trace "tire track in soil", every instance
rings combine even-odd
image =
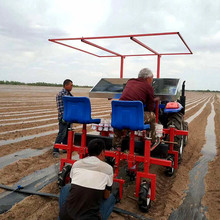
[[[25,140],[20,142],[4,145],[1,147],[0,148],[0,156],[3,156],[14,153],[17,151],[23,150],[28,148],[37,149],[42,149],[46,147],[48,147],[54,144],[55,139],[57,135],[58,134],[50,134],[52,135],[48,135],[38,138],[34,138],[30,140]]]
[[[205,214],[208,219],[218,219],[220,215],[220,174],[219,170],[220,164],[220,156],[219,158],[220,152],[220,135],[216,135],[220,133],[220,94],[218,97],[216,94],[214,104],[215,114],[216,114],[214,119],[215,121],[215,125],[216,143],[217,153],[215,158],[213,161],[209,162],[208,171],[208,172],[205,178],[205,194],[202,200],[202,205],[208,207],[208,211]]]
[[[33,107],[29,106],[29,107],[24,108],[20,107],[18,108],[10,109],[10,111],[6,109],[0,109],[1,116],[2,115],[5,113],[7,113],[11,111],[12,112],[16,111],[17,112],[22,111],[20,112],[25,111],[26,108],[28,109],[26,110],[32,111],[39,110],[43,110],[41,111],[46,110],[50,110],[48,109],[53,110],[56,108],[55,106],[51,107],[51,106],[47,108],[44,107],[43,109],[40,107],[35,107],[37,108]]]
[[[6,166],[0,170],[0,183],[3,184],[8,185],[12,185],[19,181],[22,177],[27,176],[32,173],[38,170],[42,169],[59,162],[59,158],[53,158],[52,153],[52,148],[51,150],[39,156],[37,156],[21,160],[13,163],[7,166]],[[1,190],[0,188],[0,193],[3,192],[2,188]],[[10,170],[11,172],[8,171]]]
[[[21,124],[16,126],[16,131],[15,129],[15,125],[4,126],[2,130],[1,128],[0,136],[0,140],[3,140],[14,139],[18,137],[29,136],[27,135],[37,134],[43,132],[57,130],[58,128],[58,124],[57,119],[50,120],[48,120],[48,126],[46,126],[45,124],[45,120],[42,121],[37,123],[27,123]],[[98,116],[102,113],[105,113],[110,115],[111,110],[109,108],[106,110],[104,110],[101,112],[96,111],[92,113],[92,117],[95,118],[100,117]],[[14,132],[9,132],[8,134],[1,134],[2,132],[11,131],[9,130],[13,129],[12,131],[14,130]],[[36,126],[42,126],[40,125],[45,125],[45,126],[46,127],[37,128],[33,128]],[[24,129],[27,128],[31,128],[23,131],[19,131],[19,129]],[[53,122],[52,124],[50,123]],[[41,118],[40,120],[42,120]],[[105,117],[106,119],[106,116]]]
[[[184,119],[186,120],[191,116],[195,114],[197,111],[198,113],[199,108],[200,110],[201,108],[207,100],[208,99],[205,100],[197,106],[189,110],[189,111],[185,113]],[[210,99],[214,96],[210,96],[209,99]]]
[[[21,131],[17,131],[12,133],[9,133],[4,135],[0,135],[0,139],[1,141],[4,140],[9,140],[27,136],[41,133],[49,131],[54,131],[58,129],[58,127],[57,123],[56,123],[52,125],[47,127],[35,128],[28,130]]]
[[[53,145],[56,137],[57,136],[57,132],[53,134],[47,135],[39,137],[35,137],[35,138],[17,142],[15,143],[7,144],[0,146],[0,156],[4,156],[8,154],[14,153],[14,152],[28,148],[37,149],[42,149],[45,147],[47,147]],[[91,127],[92,126],[87,126],[87,132],[89,132],[93,131]],[[77,128],[76,130],[75,128],[75,132],[81,132],[81,128]],[[78,124],[74,125],[77,127],[78,127],[77,125],[81,126]],[[27,136],[26,134],[25,136]],[[58,130],[57,131],[58,133]]]
[[[30,128],[31,129],[32,127],[39,126],[47,124],[56,123],[58,126],[58,122],[56,117],[55,119],[50,119],[52,120],[48,119],[47,121],[42,121],[33,123],[32,121],[32,123],[16,124],[16,123],[15,121],[14,125],[8,125],[1,127],[0,125],[1,130],[0,135],[0,137],[2,132],[17,130],[20,129]]]
[[[190,108],[192,108],[190,107],[198,103],[203,101],[209,97],[202,97],[204,98],[196,99],[195,101],[188,103],[186,101],[186,103],[185,107]]]
[[[13,125],[13,123],[19,123],[24,122],[24,124],[31,120],[36,119],[37,119],[36,122],[41,119],[42,119],[46,118],[51,119],[47,117],[55,117],[57,120],[57,110],[53,111],[40,113],[33,113],[26,114],[26,116],[25,118],[23,114],[20,116],[16,115],[16,116],[11,115],[6,117],[1,120],[0,121],[0,126],[4,126]],[[94,108],[92,111],[93,114],[98,111],[100,110],[105,111],[105,110],[109,110],[112,108],[109,106],[105,105],[105,106],[97,108]],[[32,116],[27,116],[27,115],[31,115]]]
[[[60,158],[53,158],[52,153],[52,148],[51,150],[39,156],[37,156],[25,159],[20,160],[9,165],[0,170],[0,182],[1,184],[10,185],[15,183],[24,176],[26,176],[33,172],[46,167],[55,163],[59,162]],[[32,148],[36,148],[37,147],[39,143],[35,143],[35,146],[32,146]],[[61,158],[66,156],[65,155],[67,154],[61,154]],[[80,132],[80,129],[77,129],[76,132]],[[91,131],[90,127],[87,132]],[[36,164],[35,167],[31,165]],[[8,170],[12,170],[9,173]],[[47,147],[46,145],[42,148]],[[24,168],[28,168],[29,169],[24,169]],[[2,190],[0,190],[1,194]]]
[[[189,111],[200,104],[200,103],[204,103],[205,100],[208,100],[209,97],[205,97],[207,98],[203,98],[202,100],[199,100],[195,102],[190,105],[188,105],[186,111],[185,112]],[[194,106],[194,107],[193,108],[193,106]]]
[[[56,105],[55,101],[53,105],[43,104],[38,105],[40,104],[38,102],[37,105],[33,104],[25,105],[16,105],[16,107],[14,106],[0,106],[0,110],[4,110],[6,111],[11,110],[15,109],[13,110],[18,110],[18,108],[22,108],[23,111],[23,108],[37,108],[41,107],[40,108],[44,107],[42,108],[46,107],[46,108],[50,107],[55,108],[56,106]]]
[[[12,115],[9,114],[8,116],[1,116],[2,120],[0,121],[1,123],[1,124],[6,122],[4,121],[16,121],[14,122],[21,120],[28,120],[32,119],[36,117],[36,118],[40,117],[44,118],[42,117],[47,117],[56,116],[57,118],[57,110],[51,110],[53,111],[43,112],[42,113],[36,112],[37,113],[33,112],[28,114]]]
[[[24,199],[23,201],[16,204],[6,213],[1,215],[0,216],[2,220],[16,219],[35,220],[40,220],[38,219],[47,220],[57,220],[57,217],[59,214],[58,202],[57,199],[45,198],[38,196],[36,196],[32,195],[34,196],[29,196]],[[59,194],[59,190],[55,181],[42,189],[40,192],[49,192],[55,194]],[[31,206],[31,210],[30,212],[30,208]]]

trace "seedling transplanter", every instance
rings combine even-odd
[[[143,124],[137,125],[137,121],[131,122],[134,124],[125,125],[119,120],[122,116],[117,117],[121,111],[129,112],[131,103],[120,103],[120,101],[112,101],[112,127],[117,128],[125,128],[130,129],[130,133],[129,140],[122,142],[122,151],[110,150],[112,143],[111,131],[100,132],[100,135],[93,135],[87,134],[87,124],[95,123],[100,124],[100,119],[95,120],[91,118],[91,105],[88,97],[76,97],[64,98],[64,120],[73,123],[82,123],[82,133],[78,134],[71,130],[68,132],[68,145],[58,144],[55,145],[56,148],[67,150],[67,158],[61,159],[61,163],[60,172],[62,173],[64,167],[68,164],[73,164],[76,160],[71,159],[73,151],[77,151],[80,158],[84,158],[88,153],[87,145],[90,140],[96,138],[101,138],[105,141],[107,149],[105,153],[106,157],[112,158],[114,169],[114,182],[118,182],[120,186],[119,195],[122,199],[122,190],[125,180],[119,177],[120,162],[123,160],[127,161],[129,174],[132,174],[132,179],[136,179],[136,195],[140,209],[143,211],[148,211],[151,201],[155,199],[156,187],[156,174],[150,173],[149,169],[151,164],[161,165],[166,167],[165,174],[171,177],[181,161],[184,146],[186,145],[185,138],[188,134],[188,124],[184,121],[185,105],[185,81],[182,85],[182,92],[180,97],[179,86],[179,79],[160,78],[160,62],[162,56],[179,55],[189,55],[193,53],[182,37],[179,32],[170,32],[166,33],[160,33],[94,37],[49,39],[49,41],[101,58],[120,58],[120,78],[116,79],[108,78],[101,79],[97,84],[90,92],[90,97],[94,97],[119,98],[123,90],[123,85],[129,79],[123,78],[124,60],[127,57],[133,57],[156,56],[157,62],[157,79],[154,79],[155,96],[160,97],[160,102],[157,102],[155,110],[157,122],[161,123],[159,135],[156,144],[152,145],[149,137],[147,137],[145,129],[149,129],[149,126]],[[163,52],[157,48],[157,44],[152,47],[152,39],[164,38],[171,36],[171,40],[174,36],[183,44],[184,51],[178,52]],[[125,53],[122,49],[110,49],[107,43],[108,39],[112,43],[113,40],[124,40],[133,44],[138,48],[136,53],[129,50],[129,53]],[[139,118],[143,117],[143,106],[136,112]],[[76,42],[80,45],[87,45],[85,48],[77,47],[71,42]],[[143,170],[138,170],[138,164],[143,163]],[[91,51],[86,48],[94,47],[97,50]],[[141,179],[148,180],[146,183],[141,182]],[[84,111],[83,117],[78,114],[78,110],[81,114]],[[136,132],[137,130],[141,131],[140,136]],[[164,40],[165,49],[168,46]],[[160,158],[161,150],[164,156]],[[87,107],[81,105],[83,101]],[[98,54],[97,49],[103,52]],[[123,150],[127,147],[129,152]],[[172,48],[175,48],[175,44],[172,44]],[[133,105],[139,106],[138,102]],[[114,107],[120,105],[119,109]],[[150,39],[146,44],[146,39]],[[116,116],[117,120],[113,121]],[[135,112],[130,113],[135,115]],[[99,132],[101,127],[98,127]]]

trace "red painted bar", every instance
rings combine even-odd
[[[89,41],[82,39],[81,41],[92,46],[96,47],[97,48],[105,51],[116,55],[117,56],[123,56],[119,54],[106,48],[100,46]]]
[[[131,131],[130,136],[130,144],[128,158],[128,168],[129,170],[132,166],[133,167],[135,161],[134,152],[134,148],[135,144],[134,137],[135,139],[134,131]]]
[[[184,44],[190,52],[192,54],[193,54],[191,50],[187,44],[184,40],[180,33],[179,32],[177,33],[180,38]]]
[[[72,152],[71,148],[72,148],[74,140],[73,141],[74,135],[74,131],[70,130],[68,132],[68,136],[67,151],[67,159],[71,160]]]
[[[188,135],[188,131],[180,130],[175,129],[174,133],[175,137],[177,135],[182,135],[187,136]],[[166,134],[170,134],[170,129],[163,129],[163,133]]]
[[[154,158],[151,157],[150,159],[150,163],[153,164],[164,166],[171,167],[172,165],[171,161],[162,159]]]
[[[180,33],[178,32],[166,32],[164,33],[158,33],[142,34],[128,35],[124,35],[108,36],[92,37],[88,37],[72,38],[67,38],[53,39],[49,39],[49,41],[57,40],[61,41],[66,40],[79,40],[84,39],[88,40],[95,39],[102,39],[111,38],[109,39],[116,38],[121,38],[136,37],[154,36],[163,35],[174,35]]]
[[[177,128],[175,131],[175,135],[181,135],[188,136],[188,131],[181,130],[177,130]]]
[[[157,58],[157,78],[160,78],[160,61],[161,55],[158,55]],[[156,123],[158,123],[159,117],[159,101],[156,101]]]
[[[60,149],[67,150],[67,145],[61,144],[56,144],[55,143],[54,148]]]
[[[113,180],[114,182],[118,182],[119,184],[119,198],[122,199],[123,187],[124,182],[125,184],[125,180],[121,179],[118,179],[114,178]]]
[[[157,58],[157,78],[160,78],[160,61],[161,55],[158,55]]]
[[[124,57],[128,57],[141,56],[158,56],[155,54],[126,54],[122,56]],[[118,56],[114,56],[110,55],[111,56],[98,56],[101,58],[107,58],[110,57],[108,58],[116,57]]]
[[[121,56],[121,63],[120,74],[120,78],[123,78],[123,73],[124,59],[126,57]]]
[[[193,53],[162,53],[159,55],[191,55]]]
[[[157,55],[159,55],[159,53],[155,51],[151,48],[146,45],[140,41],[133,37],[129,38],[132,40],[143,47],[147,49],[153,53]]]
[[[53,42],[61,45],[66,46],[73,49],[86,53],[97,57],[101,57],[100,56],[90,52],[77,48],[66,44],[54,41],[50,40]]]
[[[147,175],[149,173],[150,159],[151,158],[150,155],[150,150],[151,142],[149,140],[145,140],[145,145],[144,160],[144,171]]]
[[[71,38],[50,39],[49,40],[49,41],[65,46],[93,55],[99,57],[114,57],[121,56],[125,57],[134,56],[143,56],[162,55],[187,55],[192,54],[192,52],[189,47],[186,43],[182,37],[179,32],[169,32],[165,33],[156,33],[146,34],[126,35],[111,36],[91,37]],[[135,38],[136,37],[158,36],[163,36],[165,35],[178,35],[181,40],[186,47],[189,51],[189,53],[158,53],[151,48],[144,44],[142,42]],[[115,38],[130,38],[135,42],[139,44],[154,53],[152,54],[144,54],[122,55],[115,52],[109,50],[87,40],[96,39],[113,39]],[[81,41],[86,43],[86,42],[92,46],[94,46],[100,49],[107,51],[107,52],[115,54],[117,56],[100,56],[81,49],[73,47],[69,45],[62,43],[56,41],[69,41],[71,40],[81,40]]]

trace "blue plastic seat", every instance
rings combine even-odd
[[[112,119],[111,124],[113,128],[116,128],[120,130],[125,129],[129,129],[133,131],[141,130],[145,130],[150,128],[150,124],[144,124],[144,114],[143,103],[140,101],[119,101],[113,100],[112,103]]]
[[[99,119],[92,119],[91,116],[91,105],[90,101],[88,97],[78,97],[64,96],[63,99],[64,107],[64,111],[63,118],[66,122],[73,123],[89,124],[94,123],[100,123],[101,120]]]

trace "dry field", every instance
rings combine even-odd
[[[59,160],[52,157],[52,148],[58,129],[55,95],[61,88],[43,87],[19,86],[10,86],[0,85],[0,183],[11,186],[21,184],[28,187],[28,181],[35,180],[36,188],[48,193],[59,194],[59,190],[55,181],[57,169]],[[150,172],[157,174],[156,200],[152,202],[150,211],[144,217],[154,219],[168,219],[171,213],[179,207],[183,202],[190,184],[190,172],[201,160],[204,154],[214,155],[214,157],[208,164],[208,169],[205,179],[205,194],[202,199],[202,207],[204,207],[205,213],[207,219],[220,219],[220,174],[219,170],[220,162],[220,94],[206,93],[187,92],[187,98],[185,120],[189,122],[189,139],[184,151],[183,160],[176,173],[171,177],[166,177],[163,172],[165,168],[153,165]],[[0,215],[0,219],[40,219],[44,220],[57,219],[58,215],[58,199],[44,198],[32,195],[22,199],[18,202],[8,211]],[[91,99],[93,118],[110,118],[111,104],[109,100],[105,99]],[[124,190],[124,196],[121,202],[116,206],[143,215],[138,209],[136,202],[125,196],[134,189],[134,185],[130,184]],[[72,92],[75,96],[88,96],[89,89],[78,89],[74,88]],[[113,213],[109,219],[133,219],[130,217],[120,216]],[[47,184],[41,182],[46,178],[38,173],[52,174],[47,179],[51,183]],[[0,188],[0,205],[4,204],[1,197],[6,192]],[[76,123],[75,128],[78,133],[80,130],[80,125]],[[211,131],[210,125],[213,125],[213,132],[207,135],[207,131]],[[208,145],[208,150],[202,150],[205,145]],[[199,174],[195,174],[194,179],[196,180]],[[92,128],[88,126],[88,132]],[[216,157],[214,148],[216,147]],[[62,158],[66,154],[61,154]],[[212,114],[213,118],[209,119]]]

